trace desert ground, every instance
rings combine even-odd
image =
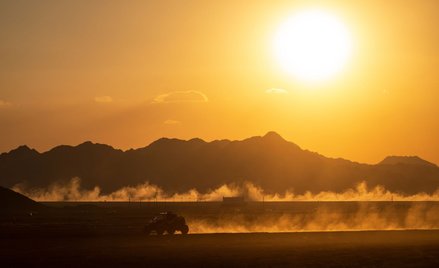
[[[253,203],[242,206],[225,207],[221,202],[204,203],[66,203],[45,203],[49,210],[25,214],[3,215],[1,219],[0,242],[0,256],[2,267],[32,266],[72,267],[121,266],[161,267],[165,266],[182,267],[439,267],[439,231],[435,227],[439,222],[435,222],[438,203],[382,202],[375,203],[353,202],[328,202]],[[142,231],[143,225],[156,213],[170,210],[185,216],[191,229],[189,235],[145,235]],[[414,225],[412,217],[418,217],[423,225]],[[359,224],[359,219],[370,223],[365,225]]]

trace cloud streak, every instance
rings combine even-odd
[[[159,95],[154,98],[153,103],[173,103],[192,102],[208,102],[209,100],[207,96],[203,93],[199,91],[193,90],[188,90],[186,91],[175,91]]]
[[[3,108],[7,108],[13,105],[12,104],[12,103],[5,101],[0,99],[0,109]]]
[[[267,89],[265,92],[268,94],[287,94],[288,92],[287,90],[279,88],[269,88],[271,89]]]

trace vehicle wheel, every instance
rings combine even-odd
[[[163,235],[164,231],[165,230],[159,229],[157,230],[156,231],[157,235]]]
[[[183,225],[185,226],[182,226],[180,231],[181,231],[182,234],[187,234],[189,231],[189,227],[187,225]]]
[[[173,235],[175,233],[175,229],[170,229],[166,231],[168,232],[167,233],[171,235]]]

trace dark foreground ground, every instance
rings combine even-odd
[[[41,267],[45,266],[70,267],[113,267],[117,266],[152,267],[172,266],[177,267],[439,267],[439,231],[365,231],[361,232],[319,232],[297,233],[260,233],[238,234],[205,234],[152,236],[148,237],[140,235],[81,235],[70,235],[45,237],[39,234],[28,237],[4,238],[0,240],[0,258],[2,267],[15,267],[22,266]]]
[[[291,202],[287,203],[253,203],[236,207],[228,207],[217,203],[48,203],[45,210],[32,212],[0,213],[0,267],[233,267],[439,267],[439,202],[418,203],[400,202]],[[144,224],[157,212],[171,210],[186,217],[192,233],[185,235],[146,236],[142,231]],[[362,229],[402,228],[430,230],[380,231],[358,231]],[[309,232],[309,230],[335,230],[346,231],[326,232]]]

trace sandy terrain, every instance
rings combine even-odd
[[[434,227],[438,225],[437,203],[301,203],[253,204],[240,208],[226,208],[217,203],[193,204],[178,203],[160,204],[93,204],[57,203],[45,212],[0,217],[0,253],[1,267],[31,266],[36,267],[48,266],[57,267],[137,266],[152,267],[303,267],[439,267],[439,230],[407,230],[349,231],[345,228],[367,227],[385,228],[404,227]],[[143,226],[151,216],[158,212],[172,210],[187,217],[192,233],[185,235],[146,236],[142,231]],[[315,232],[306,231],[313,228],[340,228],[345,231]],[[204,229],[211,233],[201,233]],[[236,233],[222,233],[228,231]]]
[[[128,265],[150,267],[160,266],[199,267],[255,267],[389,267],[439,267],[439,231],[378,231],[374,232],[338,232],[284,233],[224,234],[201,234],[165,236],[119,235],[71,235],[46,237],[38,233],[34,237],[6,238],[0,240],[0,257],[2,261],[2,267],[15,267],[20,265],[39,266],[117,266]]]

